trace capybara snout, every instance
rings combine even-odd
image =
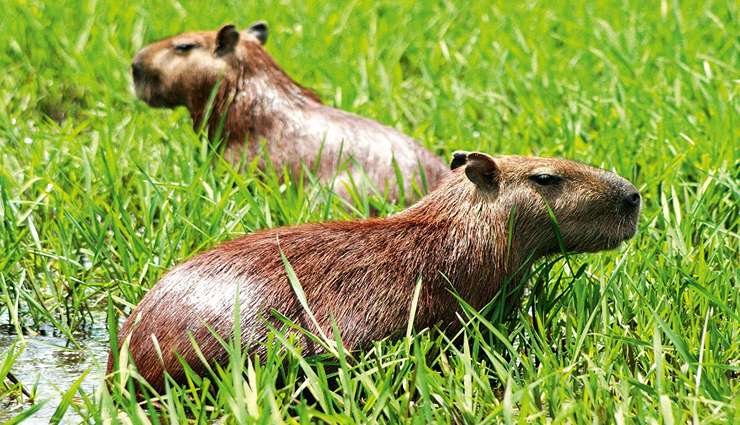
[[[614,173],[609,173],[610,178],[614,182],[615,190],[618,197],[617,202],[621,208],[621,212],[626,215],[638,215],[640,210],[642,201],[640,193],[632,183]]]

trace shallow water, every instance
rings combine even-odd
[[[11,368],[11,372],[29,392],[36,384],[36,402],[46,401],[45,405],[33,416],[25,421],[24,424],[47,423],[57,408],[62,395],[86,370],[91,370],[80,387],[90,395],[101,385],[107,359],[108,339],[104,315],[95,316],[95,323],[87,336],[75,339],[83,348],[65,347],[66,339],[53,336],[23,336],[26,344],[23,352]],[[0,424],[12,418],[32,405],[25,398],[22,403],[0,399]],[[6,327],[0,330],[0,359],[4,359],[6,352],[14,341],[19,341],[18,336],[10,333]],[[74,410],[70,406],[64,417],[63,423],[76,423],[80,419],[75,417]],[[16,350],[20,347],[20,343],[16,345]]]

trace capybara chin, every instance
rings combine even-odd
[[[458,304],[450,291],[455,291],[468,303],[478,309],[491,300],[507,276],[515,275],[540,257],[559,252],[561,241],[570,252],[591,252],[614,248],[635,234],[640,208],[640,196],[634,186],[616,174],[566,160],[512,156],[492,157],[482,153],[456,153],[449,174],[440,187],[403,212],[387,218],[311,224],[261,231],[227,242],[174,267],[155,285],[134,310],[121,330],[121,339],[130,337],[130,353],[141,375],[156,388],[162,389],[164,371],[180,381],[184,373],[175,353],[181,355],[198,373],[206,370],[195,354],[187,334],[191,334],[208,360],[223,363],[226,353],[207,328],[227,337],[233,332],[232,310],[239,291],[242,341],[248,352],[259,352],[268,332],[264,321],[273,309],[317,333],[288,281],[280,252],[285,254],[303,287],[308,304],[323,331],[329,336],[335,320],[346,348],[359,350],[374,341],[396,335],[406,327],[417,278],[423,281],[414,324],[420,328],[457,326]],[[164,356],[161,363],[152,342],[156,338]],[[561,237],[559,241],[548,208],[554,213]],[[313,354],[319,349],[307,344],[303,352]]]
[[[422,171],[429,189],[435,188],[447,171],[445,164],[416,141],[389,127],[369,119],[321,104],[317,95],[293,81],[275,62],[262,46],[267,39],[267,26],[260,22],[241,32],[228,24],[217,31],[185,33],[148,45],[136,54],[132,64],[132,73],[137,96],[152,106],[170,108],[184,106],[189,110],[195,127],[206,124],[213,139],[220,134],[225,140],[225,157],[237,163],[245,149],[249,158],[267,153],[278,171],[285,167],[294,176],[301,172],[304,164],[314,171],[320,180],[333,186],[336,192],[348,198],[347,185],[355,185],[360,191],[367,191],[372,186],[396,201],[400,197],[396,166],[403,179],[402,186],[408,200],[415,199],[413,187],[423,188]],[[211,113],[206,119],[209,98],[217,85]]]

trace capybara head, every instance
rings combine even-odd
[[[150,44],[137,53],[132,63],[132,72],[136,95],[151,106],[171,108],[178,106],[197,107],[196,103],[202,102],[204,96],[208,96],[216,83],[239,64],[248,61],[250,47],[260,46],[267,41],[268,29],[264,22],[257,22],[244,31],[238,31],[234,25],[225,25],[217,31],[201,32],[187,32]]]
[[[635,235],[640,209],[641,199],[638,191],[631,183],[614,173],[572,161],[550,158],[519,157],[515,156],[493,157],[483,153],[456,152],[451,163],[451,169],[462,168],[466,176],[474,185],[481,196],[490,197],[497,206],[496,210],[510,212],[513,238],[524,237],[519,248],[531,252],[537,256],[551,254],[563,249],[574,252],[591,252],[615,248],[623,241]]]

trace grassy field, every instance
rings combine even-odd
[[[583,2],[354,1],[350,3],[302,1],[218,3],[72,0],[67,2],[7,0],[0,10],[0,244],[0,334],[15,342],[0,348],[0,409],[12,407],[17,422],[26,418],[94,423],[117,417],[124,422],[263,423],[296,422],[471,423],[524,422],[587,423],[740,423],[740,290],[738,262],[740,38],[738,5],[735,1]],[[63,352],[87,356],[91,331],[116,325],[169,267],[217,243],[257,229],[313,221],[367,216],[371,202],[385,215],[403,208],[378,199],[362,200],[353,206],[320,204],[310,187],[237,171],[210,152],[206,138],[193,132],[187,111],[152,110],[131,95],[129,65],[132,55],[147,42],[188,29],[214,29],[228,21],[244,27],[261,18],[272,28],[267,48],[296,80],[316,90],[327,103],[385,122],[417,138],[443,158],[458,149],[570,158],[614,170],[634,182],[643,194],[644,207],[637,237],[618,251],[540,262],[519,307],[510,314],[502,296],[481,313],[468,310],[469,322],[455,345],[438,331],[417,329],[401,340],[379,342],[368,352],[322,359],[303,358],[279,335],[264,364],[252,364],[234,347],[229,366],[206,381],[197,378],[152,400],[133,399],[125,385],[102,386],[103,355],[94,356],[88,377],[58,389],[42,410],[40,396],[32,404],[20,388],[34,395],[33,382],[12,382],[23,361],[19,353],[42,331],[69,342]]]

